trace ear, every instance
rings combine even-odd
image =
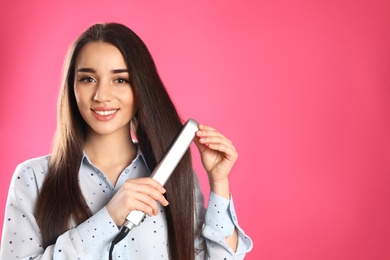
[[[132,140],[138,142],[137,131],[136,133],[137,125],[137,121],[135,117],[133,117],[133,118],[130,122],[130,133]]]

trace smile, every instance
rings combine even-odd
[[[109,110],[105,111],[93,110],[94,112],[102,116],[107,116],[113,114],[117,111],[117,109],[115,110]]]

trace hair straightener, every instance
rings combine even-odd
[[[158,181],[161,185],[165,185],[167,181],[182,158],[189,147],[192,141],[195,136],[196,131],[198,131],[198,123],[192,119],[188,119],[187,121],[174,141],[163,158],[155,168],[151,174],[150,177]],[[111,243],[111,247],[109,253],[109,259],[112,260],[112,253],[114,246],[122,240],[130,231],[133,227],[138,225],[146,215],[144,212],[135,210],[130,212],[127,216],[122,228],[120,232]]]

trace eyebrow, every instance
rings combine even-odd
[[[114,69],[116,70],[112,70],[112,73],[116,74],[121,73],[129,73],[128,69]]]
[[[76,71],[78,72],[85,72],[96,73],[96,70],[92,68],[81,68]],[[115,69],[110,71],[115,74],[124,73],[129,73],[128,69]]]

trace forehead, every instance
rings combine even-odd
[[[118,48],[113,45],[109,43],[103,42],[91,42],[83,46],[79,53],[79,54],[76,60],[76,69],[80,67],[92,67],[90,68],[101,67],[118,68],[126,68],[126,64],[122,55]]]

